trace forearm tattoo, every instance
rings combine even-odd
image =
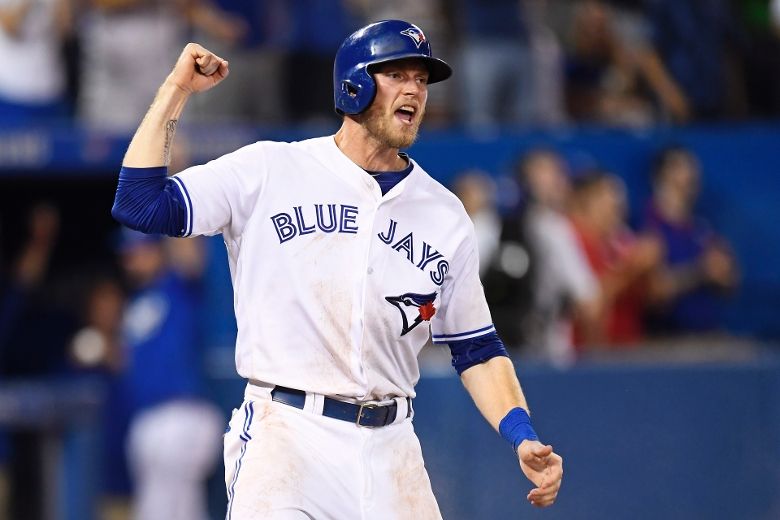
[[[177,126],[178,120],[174,119],[166,121],[165,130],[165,141],[163,153],[163,161],[165,166],[169,166],[170,162],[171,149]]]

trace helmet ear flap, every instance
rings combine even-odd
[[[353,99],[357,98],[359,93],[361,89],[361,86],[355,83],[350,80],[342,80],[341,91],[348,96]]]
[[[339,82],[339,90],[336,99],[336,106],[337,112],[349,114],[356,114],[360,113],[368,107],[373,100],[375,93],[375,87],[373,79],[364,68],[358,67]]]

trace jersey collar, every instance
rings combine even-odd
[[[326,154],[327,158],[326,164],[340,177],[346,182],[358,189],[363,193],[370,193],[377,202],[385,201],[393,198],[402,193],[407,185],[420,174],[420,169],[414,160],[405,154],[412,169],[408,175],[383,196],[377,182],[363,169],[355,163],[340,150],[335,141],[335,135],[323,137],[330,153]]]

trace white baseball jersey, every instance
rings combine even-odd
[[[494,331],[478,273],[478,259],[473,228],[459,200],[414,163],[410,174],[383,196],[376,181],[340,151],[332,135],[294,143],[258,142],[200,166],[190,168],[173,177],[187,203],[187,235],[223,233],[229,257],[238,330],[236,352],[237,371],[242,377],[321,394],[338,395],[363,400],[414,395],[414,386],[419,378],[417,355],[432,333],[433,342],[443,343],[477,337]]]

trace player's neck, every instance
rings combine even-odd
[[[398,171],[404,169],[407,165],[407,161],[399,156],[399,149],[389,147],[371,136],[364,127],[345,117],[345,122],[334,137],[337,146],[348,158],[363,169],[369,171]]]

